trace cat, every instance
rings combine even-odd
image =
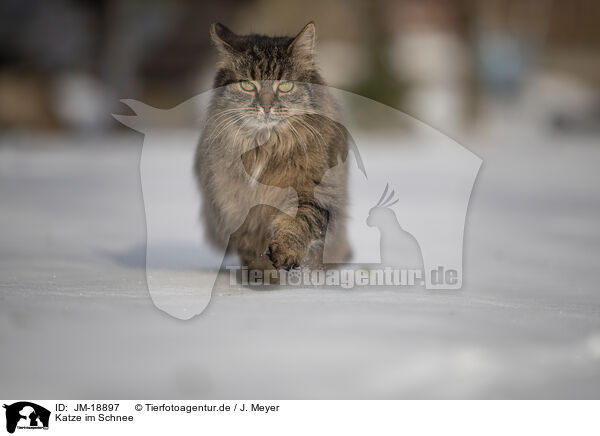
[[[329,230],[328,247],[336,258],[347,259],[351,252],[346,233],[347,171],[341,166],[333,180],[329,177],[326,184],[320,185],[323,175],[330,169],[346,162],[348,135],[342,125],[333,121],[338,110],[316,66],[314,57],[315,25],[311,21],[294,37],[272,37],[254,34],[239,36],[220,23],[211,25],[210,36],[218,51],[218,70],[214,79],[214,92],[201,138],[197,148],[194,168],[203,199],[202,210],[207,236],[212,243],[238,254],[241,265],[249,268],[266,270],[324,266],[322,260],[325,235]],[[249,191],[249,186],[257,183],[272,187],[293,188],[297,195],[297,210],[292,215],[265,204],[273,204],[265,198],[252,198],[255,205],[248,214],[246,197],[263,191]],[[317,185],[319,195],[314,195]]]

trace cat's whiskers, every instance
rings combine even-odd
[[[257,161],[256,155],[255,157],[256,167],[252,173],[250,183],[251,187],[255,186],[262,171],[266,162],[262,161],[262,162]],[[254,117],[247,115],[247,119],[240,125],[234,136],[233,141],[234,144],[237,145],[237,138],[242,128],[251,121]],[[247,172],[244,173],[247,174]]]
[[[318,136],[321,140],[324,145],[324,140],[322,132],[319,131],[314,128],[315,127],[305,120],[302,120],[303,124]],[[344,132],[338,127],[337,123],[336,123],[332,121],[329,125],[334,127],[342,137],[344,136]],[[317,117],[321,115],[311,113],[308,113],[308,112],[303,115],[314,121],[313,117]]]
[[[321,133],[319,132],[313,127],[304,120],[298,117],[299,118],[295,118],[295,122],[296,121],[306,129],[312,136],[324,146],[326,146],[324,139]]]
[[[309,163],[308,160],[308,148],[306,142],[302,141],[301,136],[297,130],[293,125],[289,119],[285,119],[292,132],[296,137],[298,140],[304,151],[304,157],[305,165],[307,168]]]
[[[296,128],[293,125],[289,120],[286,120],[289,128],[292,133],[295,136],[302,147],[306,155],[307,150],[307,146],[305,142],[303,141],[302,140],[300,135]]]
[[[228,109],[223,109],[219,110],[213,115],[207,119],[207,123],[224,115],[232,113],[241,112],[245,111],[245,108],[230,108]]]
[[[241,124],[235,134],[233,140],[233,144],[236,145],[237,145],[237,138],[242,128],[250,122],[253,118],[252,116],[248,115],[243,115],[245,116],[241,119],[246,118],[246,120],[242,123]]]
[[[219,126],[222,121],[229,118],[242,113],[246,110],[242,108],[235,108],[231,109],[223,110],[210,117],[205,124],[207,126],[213,125],[214,127]]]
[[[224,111],[211,117],[215,119],[211,120],[213,124],[219,124],[224,118],[235,117],[235,116],[245,114],[245,109],[229,109],[231,110]]]
[[[345,133],[339,125],[339,123],[334,121],[335,120],[329,120],[333,122],[329,123],[329,125],[335,129],[341,136],[345,136]],[[315,117],[323,116],[313,112],[306,112],[305,115],[309,118],[315,120],[314,116]]]
[[[233,116],[218,124],[214,129],[216,131],[211,134],[208,139],[211,144],[218,138],[219,138],[221,134],[240,121],[248,116],[245,114],[239,114]],[[218,130],[220,126],[224,126]]]

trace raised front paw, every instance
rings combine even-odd
[[[276,269],[283,269],[287,270],[299,267],[306,250],[298,244],[293,242],[293,239],[280,236],[273,238],[268,247],[267,254]]]

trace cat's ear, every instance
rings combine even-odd
[[[233,46],[234,42],[237,38],[237,35],[224,25],[220,23],[215,23],[211,25],[210,31],[210,35],[213,42],[216,46],[219,51],[226,53],[230,53],[235,51]]]
[[[316,36],[315,24],[311,21],[305,26],[291,42],[288,47],[288,52],[292,52],[295,54],[303,55],[312,57],[313,54]]]

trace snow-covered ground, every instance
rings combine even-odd
[[[146,287],[145,262],[146,228],[139,169],[142,135],[132,134],[98,138],[30,136],[5,136],[0,142],[0,390],[4,398],[465,398],[600,398],[600,301],[598,260],[600,256],[600,150],[596,138],[541,135],[504,129],[496,134],[464,137],[461,142],[484,160],[470,204],[465,234],[463,289],[456,291],[369,289],[334,290],[298,289],[256,291],[220,282],[206,311],[190,322],[173,319],[153,306]],[[381,159],[382,170],[394,163]]]

